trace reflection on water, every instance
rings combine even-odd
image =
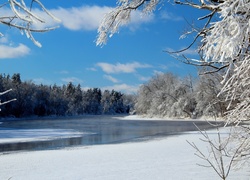
[[[177,134],[186,131],[195,131],[198,129],[194,126],[194,122],[201,130],[211,128],[211,126],[207,122],[197,121],[159,121],[155,120],[151,121],[133,120],[119,120],[112,116],[87,116],[82,118],[74,119],[34,120],[29,120],[7,121],[0,124],[0,128],[25,129],[63,129],[74,130],[82,133],[82,135],[78,137],[60,137],[44,140],[35,141],[27,142],[22,142],[8,143],[0,144],[0,152],[10,151],[25,150],[33,150],[65,147],[69,146],[84,145],[105,144],[112,143],[118,143],[136,140],[136,139],[148,137],[165,136],[172,134]]]

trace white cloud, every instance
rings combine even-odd
[[[147,77],[137,74],[136,77],[141,81],[147,81],[151,79],[151,77]]]
[[[113,8],[105,6],[83,6],[81,7],[74,7],[66,9],[65,8],[61,8],[53,10],[51,12],[62,21],[62,25],[66,28],[72,30],[96,30],[99,26],[99,25],[105,14],[106,14],[112,10]],[[138,11],[135,11],[131,13],[131,20],[129,24],[130,28],[133,27],[133,29],[143,23],[146,23],[152,21],[154,16],[152,15],[146,15]]]
[[[72,30],[96,30],[98,27],[104,15],[112,9],[110,7],[102,6],[104,7],[96,6],[82,6],[82,7],[62,8],[55,9],[51,10],[52,13],[61,20],[62,25],[66,28]]]
[[[93,67],[91,68],[86,68],[87,70],[92,71],[97,71],[97,69]]]
[[[161,64],[160,63],[159,68],[164,70],[168,70],[170,68],[165,64]]]
[[[165,20],[178,21],[180,21],[185,20],[183,18],[170,12],[164,11],[162,11],[161,14],[161,18]]]
[[[65,70],[61,70],[61,71],[54,72],[57,74],[69,74],[69,71]]]
[[[32,27],[38,29],[43,29],[49,27],[55,27],[59,25],[61,25],[70,30],[96,30],[105,14],[112,10],[112,8],[110,7],[105,6],[101,7],[102,6],[85,6],[78,7],[64,8],[60,7],[56,9],[48,9],[48,11],[56,17],[56,18],[61,20],[61,22],[56,21],[53,19],[48,15],[41,9],[35,8],[31,11],[46,22],[42,23],[37,20],[34,19],[35,23],[32,24]],[[13,15],[13,13],[10,8],[2,8],[0,14],[1,16]],[[16,21],[16,23],[21,23],[21,21]]]
[[[8,39],[7,36],[3,36],[1,37],[0,38],[0,43],[3,44],[8,43]]]
[[[141,24],[146,23],[152,22],[154,18],[154,14],[147,14],[143,13],[140,11],[132,11],[131,15],[131,19],[129,20],[132,20],[128,23],[127,27],[128,26],[131,31],[133,31],[137,30],[140,26]]]
[[[133,94],[137,93],[139,86],[140,85],[136,86],[132,86],[127,84],[115,84],[117,85],[103,87],[102,89],[104,90],[108,89],[106,90],[111,90],[115,89],[114,90],[123,92],[129,94]]]
[[[104,75],[103,77],[108,80],[114,83],[118,83],[120,81],[115,78],[109,75]]]
[[[70,77],[66,78],[64,78],[60,79],[64,82],[70,83],[68,82],[77,83],[83,83],[83,80],[80,79],[76,77]]]
[[[99,6],[95,5],[91,6],[87,5],[85,5],[78,7],[64,8],[60,7],[56,9],[48,9],[50,13],[51,13],[57,18],[61,20],[61,22],[56,21],[46,14],[43,10],[36,8],[35,8],[31,11],[46,22],[42,23],[36,20],[35,19],[36,23],[32,24],[32,28],[42,29],[50,27],[55,27],[60,25],[66,28],[67,29],[76,31],[81,30],[90,31],[95,30],[99,27],[100,23],[104,16],[106,14],[111,11],[114,7],[103,6]],[[153,14],[149,15],[144,14],[139,11],[135,11],[131,13],[131,20],[129,24],[127,25],[133,30],[139,27],[140,24],[149,22],[153,20],[154,16]],[[0,11],[0,15],[13,15],[13,12],[8,8],[3,8],[1,12]]]
[[[163,75],[164,73],[165,72],[154,70],[154,75]]]
[[[132,11],[131,16],[131,22],[129,23],[134,24],[138,24],[151,22],[154,18],[154,14],[153,13],[147,14],[143,13],[140,11]]]
[[[151,67],[151,66],[147,64],[143,64],[136,62],[123,64],[119,63],[113,64],[101,62],[99,63],[95,64],[99,67],[105,72],[109,74],[116,73],[132,73],[136,72],[136,69],[141,68],[147,68]]]
[[[2,8],[1,6],[0,16],[2,17],[3,16],[4,17],[9,16],[13,16],[14,15],[13,11],[10,10],[12,9],[5,7],[7,6],[3,6]]]
[[[4,45],[0,45],[0,59],[13,58],[18,58],[29,54],[30,53],[30,49],[26,46],[22,44],[19,44],[19,45],[15,47],[11,46]]]
[[[79,30],[86,30],[88,31],[93,30],[97,30],[104,15],[111,11],[113,9],[112,7],[104,6],[95,6],[97,5],[92,6],[84,5],[85,6],[78,7],[64,8],[60,7],[56,9],[53,9],[49,10],[54,16],[61,20],[61,22],[56,22],[42,11],[38,9],[34,9],[35,12],[47,22],[45,23],[41,23],[37,22],[34,26],[35,27],[41,29],[41,28],[57,26],[57,25],[61,25],[67,29],[76,31]],[[139,11],[135,11],[131,13],[131,20],[128,26],[133,30],[139,27],[139,25],[143,23],[147,23],[153,20],[154,16],[153,14],[149,15],[144,14]]]

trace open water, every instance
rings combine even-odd
[[[46,140],[36,140],[24,142],[10,142],[0,143],[0,152],[27,150],[38,150],[67,147],[71,146],[86,145],[109,144],[114,143],[121,143],[135,141],[149,140],[153,138],[179,134],[188,131],[197,131],[197,127],[195,127],[194,122],[201,130],[213,128],[208,122],[200,121],[178,121],[140,120],[121,120],[114,116],[84,116],[79,118],[48,119],[36,120],[15,120],[3,121],[0,125],[0,131],[4,129],[14,130],[18,131],[19,130],[40,129],[63,130],[73,130],[81,133],[78,136],[66,137],[49,138]]]

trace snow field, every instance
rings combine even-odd
[[[171,136],[164,138],[160,138],[148,141],[130,143],[106,145],[85,146],[55,150],[38,151],[24,152],[0,155],[0,179],[25,180],[41,179],[52,180],[101,180],[150,180],[199,180],[214,180],[219,179],[212,169],[198,166],[195,164],[204,162],[194,155],[195,150],[185,141],[195,142],[205,152],[207,147],[198,139],[202,136],[195,132],[176,136]],[[231,172],[229,179],[233,179],[250,180],[250,171],[243,168],[240,172]]]

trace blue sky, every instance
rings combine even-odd
[[[120,29],[119,33],[114,35],[105,46],[101,47],[95,44],[98,25],[101,19],[106,12],[116,5],[116,1],[78,0],[67,1],[63,0],[54,1],[44,0],[43,3],[55,16],[62,20],[59,23],[49,20],[47,26],[54,26],[58,25],[61,27],[53,31],[41,34],[33,34],[36,39],[42,44],[41,48],[37,47],[28,39],[17,30],[2,26],[0,30],[4,35],[0,40],[0,72],[7,74],[20,73],[23,81],[30,80],[36,84],[59,85],[70,83],[81,84],[82,88],[89,88],[98,87],[104,89],[113,89],[128,93],[136,93],[139,85],[146,82],[157,73],[173,72],[178,75],[183,76],[190,74],[197,75],[197,71],[195,67],[183,64],[172,57],[163,51],[167,49],[178,50],[187,46],[192,40],[192,35],[188,38],[180,39],[180,37],[189,27],[188,23],[196,23],[198,17],[202,16],[200,12],[188,7],[166,3],[150,16],[142,16],[139,12],[134,14],[131,19],[131,23]],[[195,53],[195,48],[191,48],[187,53],[192,57]]]

